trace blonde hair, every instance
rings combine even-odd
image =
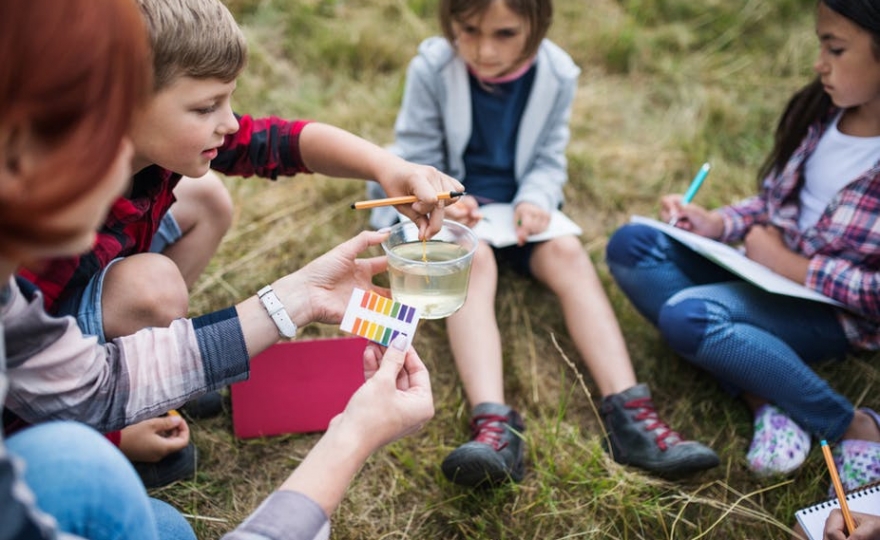
[[[154,90],[158,92],[182,75],[200,79],[215,78],[225,82],[233,81],[240,73],[246,64],[247,48],[244,35],[231,13],[220,0],[137,0],[144,15],[151,41],[154,73]]]

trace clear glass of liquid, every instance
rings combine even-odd
[[[422,319],[440,319],[451,315],[463,305],[466,299],[470,270],[478,239],[471,229],[454,221],[444,220],[442,229],[428,241],[418,240],[418,228],[413,222],[406,220],[392,227],[389,237],[381,244],[388,258],[388,269],[392,296],[395,301],[418,308]]]

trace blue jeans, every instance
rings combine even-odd
[[[34,494],[37,506],[57,520],[60,530],[94,540],[114,539],[195,540],[195,535],[186,520],[174,509],[165,503],[148,497],[144,487],[129,461],[106,438],[90,428],[74,422],[51,422],[33,426],[17,432],[6,441],[9,453],[25,463],[24,480]]]
[[[767,292],[739,278],[657,230],[644,225],[628,224],[616,231],[607,245],[607,263],[614,279],[639,312],[653,324],[676,353],[715,376],[725,388],[735,394],[746,392],[773,402],[816,437],[837,441],[853,419],[854,407],[810,368],[809,364],[831,359],[843,359],[851,349],[836,315],[836,308],[826,304]]]

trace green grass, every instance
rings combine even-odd
[[[414,342],[432,373],[437,415],[424,430],[377,453],[359,475],[333,519],[335,539],[539,539],[787,538],[795,510],[823,498],[828,484],[821,454],[814,450],[805,466],[791,479],[757,479],[746,471],[744,459],[752,424],[745,406],[721,391],[711,379],[674,355],[615,287],[602,260],[606,238],[633,213],[654,215],[659,193],[682,191],[702,161],[712,161],[712,176],[699,193],[698,202],[711,208],[754,192],[756,170],[769,148],[778,115],[791,93],[810,78],[814,53],[813,0],[706,0],[558,0],[551,38],[569,51],[583,71],[572,117],[566,212],[584,228],[583,244],[594,260],[620,320],[640,379],[650,384],[663,417],[687,435],[712,445],[723,458],[720,468],[678,483],[665,482],[613,463],[603,451],[595,407],[596,389],[577,357],[552,294],[512,275],[503,274],[496,306],[503,338],[507,397],[526,417],[528,475],[521,484],[486,493],[461,489],[446,482],[438,467],[444,456],[467,438],[467,406],[455,373],[442,321],[423,321]],[[240,80],[234,104],[239,112],[313,118],[342,127],[381,144],[390,143],[406,65],[422,38],[437,33],[433,2],[421,0],[226,0],[247,33],[252,60]],[[193,293],[192,312],[198,314],[242,300],[266,282],[292,270],[367,227],[367,212],[354,213],[347,206],[364,195],[362,182],[303,176],[274,182],[229,178],[226,182],[237,203],[236,223]],[[290,473],[318,438],[313,434],[244,441],[234,439],[229,415],[191,425],[201,456],[198,479],[155,492],[191,515],[200,538],[216,538],[239,522]],[[864,356],[817,368],[839,390],[859,405],[878,407],[876,357]],[[311,326],[302,331],[304,337],[339,335],[335,326]]]

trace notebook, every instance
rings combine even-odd
[[[240,438],[262,437],[292,433],[305,433],[326,430],[331,419],[344,409],[350,397],[364,383],[363,352],[368,341],[360,336],[298,340],[276,344],[251,359],[250,379],[231,385],[232,416],[235,435]]]
[[[491,203],[480,206],[479,210],[484,218],[472,229],[479,238],[485,240],[495,247],[500,248],[515,245],[517,240],[514,222],[514,205],[507,203]],[[549,225],[545,231],[529,237],[528,242],[544,241],[558,236],[571,235],[580,236],[583,230],[567,216],[558,210],[554,210],[551,214]]]
[[[819,540],[823,538],[826,519],[833,509],[840,507],[836,497],[797,511],[795,515],[798,521],[810,540]],[[846,495],[848,506],[851,512],[858,512],[876,515],[880,515],[880,484],[875,483],[853,491]]]

